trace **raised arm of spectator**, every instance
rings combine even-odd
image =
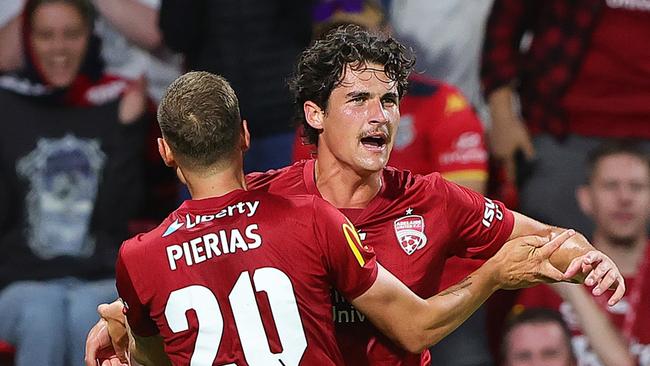
[[[194,50],[201,42],[202,36],[202,27],[205,10],[205,0],[194,0],[190,1],[184,0],[162,0],[161,3],[159,24],[165,44],[170,48],[175,51],[187,54]]]
[[[583,286],[564,283],[551,285],[556,292],[566,301],[570,303],[577,315],[581,330],[587,338],[593,350],[598,356],[604,366],[634,366],[636,364],[629,350],[628,345],[623,336],[615,327],[608,318],[602,309],[598,306],[594,300],[585,290]]]
[[[22,64],[22,51],[21,28],[22,18],[20,14],[24,5],[24,0],[0,0],[0,25],[0,72],[4,72],[18,69]]]
[[[490,148],[494,157],[504,163],[507,174],[509,180],[514,181],[515,175],[515,153],[520,149],[528,159],[533,157],[534,151],[530,137],[526,129],[514,107],[516,81],[520,71],[520,45],[522,38],[529,27],[534,25],[535,14],[539,12],[538,8],[542,2],[527,0],[496,0],[494,4],[487,23],[483,50],[481,74],[485,97],[490,109],[492,125],[488,135],[490,140]]]
[[[94,0],[93,3],[95,7],[102,16],[122,34],[130,41],[142,48],[153,52],[162,46],[162,36],[158,26],[158,13],[157,9],[150,7],[139,1],[135,0]]]

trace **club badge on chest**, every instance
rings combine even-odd
[[[414,215],[412,208],[407,208],[405,216],[399,218],[394,221],[394,228],[396,236],[401,247],[409,256],[425,246],[427,242],[427,238],[424,232],[425,227],[424,218],[419,215]]]

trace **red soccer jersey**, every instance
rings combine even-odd
[[[366,291],[376,279],[377,269],[373,253],[362,247],[353,227],[341,213],[321,199],[311,196],[282,197],[263,192],[237,190],[221,197],[187,201],[152,231],[126,241],[121,248],[116,267],[118,292],[128,305],[127,317],[134,334],[148,336],[160,333],[164,339],[166,352],[175,365],[188,365],[197,361],[202,365],[342,365],[343,361],[335,340],[329,289],[333,286],[347,296],[354,298]]]
[[[380,192],[365,209],[342,210],[356,226],[365,245],[373,246],[379,262],[421,297],[427,298],[437,293],[444,262],[451,255],[476,258],[488,258],[496,252],[511,234],[514,221],[512,213],[501,204],[442,179],[438,172],[425,176],[414,175],[387,167],[383,172],[383,184]],[[346,302],[335,296],[334,316],[337,329],[337,337],[347,365],[416,365],[425,364],[419,355],[410,354],[392,343],[361,316]],[[247,175],[250,189],[265,189],[278,194],[311,194],[320,196],[314,181],[314,160],[307,160],[280,170]]]

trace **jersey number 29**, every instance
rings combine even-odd
[[[289,366],[298,365],[306,348],[307,344],[291,282],[287,275],[275,268],[266,267],[255,270],[252,280],[247,271],[241,273],[229,295],[229,300],[233,313],[244,355],[250,366],[281,365]],[[165,316],[171,329],[175,333],[186,331],[189,327],[186,312],[191,309],[195,311],[198,322],[198,332],[190,366],[205,366],[212,365],[217,355],[224,325],[223,318],[217,298],[209,288],[197,284],[173,291],[170,295],[165,310]],[[253,290],[253,282],[258,292],[266,292],[283,351],[279,353],[271,353]]]

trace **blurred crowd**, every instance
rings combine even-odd
[[[0,260],[0,356],[6,365],[35,365],[34,350],[51,359],[66,359],[53,365],[82,365],[86,333],[96,321],[96,305],[115,299],[114,263],[119,245],[128,237],[150,229],[188,195],[158,157],[156,107],[166,87],[185,70],[211,71],[228,79],[239,97],[242,117],[247,120],[253,142],[245,157],[245,172],[276,169],[316,154],[295,124],[288,83],[299,54],[312,41],[338,25],[352,23],[393,36],[412,49],[418,60],[405,97],[400,101],[401,120],[389,164],[421,175],[436,171],[449,180],[503,202],[535,219],[584,232],[596,247],[614,259],[626,277],[628,293],[621,303],[611,308],[582,285],[543,286],[496,295],[454,333],[431,349],[433,365],[511,365],[650,366],[650,118],[650,1],[646,0],[383,0],[0,0],[0,121],[6,127],[0,137],[0,245],[5,253]],[[457,282],[482,263],[476,260],[452,258],[447,261],[442,288]]]

